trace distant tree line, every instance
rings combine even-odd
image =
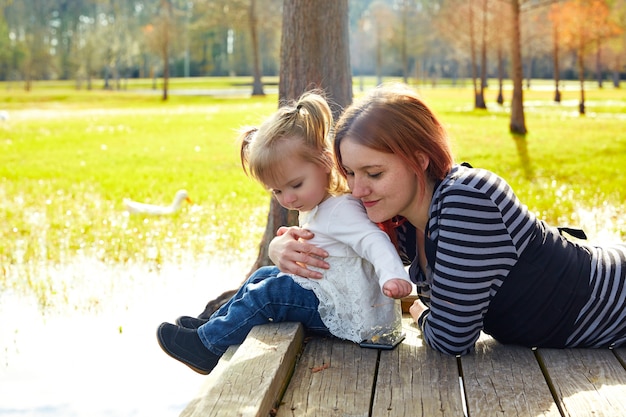
[[[77,88],[124,88],[124,80],[130,78],[242,75],[254,75],[258,94],[262,92],[261,76],[279,74],[283,0],[0,0],[0,80],[20,82],[29,90],[33,80],[75,80]],[[512,38],[516,35],[511,13],[519,12],[521,66],[527,83],[533,78],[555,78],[555,100],[561,79],[596,79],[600,86],[607,80],[617,87],[626,70],[626,0],[349,0],[350,56],[353,76],[376,75],[381,82],[385,76],[399,76],[434,83],[441,79],[471,78],[474,84],[477,109],[485,105],[482,93],[488,78],[503,79],[512,78]],[[103,80],[104,85],[93,86],[93,79]]]

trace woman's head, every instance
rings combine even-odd
[[[339,151],[340,143],[348,137],[355,142],[382,152],[396,154],[420,176],[424,174],[433,180],[442,180],[452,167],[453,161],[447,133],[433,112],[419,97],[415,91],[403,85],[392,84],[380,86],[352,105],[344,112],[337,123],[334,146],[340,169],[342,165],[342,157]],[[421,168],[420,155],[427,157],[428,165],[425,171]]]
[[[291,188],[295,185],[302,186],[298,182],[291,184],[284,181],[300,178],[297,171],[305,172],[307,163],[325,172],[322,185],[324,192],[332,194],[347,193],[347,186],[344,179],[338,174],[332,152],[332,144],[330,136],[333,120],[330,108],[323,96],[317,92],[307,92],[295,102],[282,106],[257,128],[248,128],[243,131],[241,137],[241,163],[245,172],[272,190],[276,194],[285,194],[283,189],[277,190],[277,184],[282,188]],[[284,205],[281,198],[277,195],[279,202]]]
[[[340,118],[336,126],[334,148],[338,166],[344,176],[348,176],[348,181],[355,197],[363,199],[371,219],[378,222],[384,221],[395,215],[404,215],[401,210],[410,211],[409,204],[414,208],[422,200],[427,183],[431,183],[444,178],[452,167],[453,161],[446,132],[434,114],[412,89],[401,85],[386,85],[377,88],[349,107]],[[365,187],[361,189],[354,171],[361,168],[363,181],[377,189],[373,192]],[[385,184],[385,192],[381,186],[382,182],[389,180],[394,176],[394,182]],[[379,200],[388,203],[383,210],[383,204],[374,202]],[[391,186],[397,191],[395,196],[389,191]],[[368,208],[368,201],[372,201],[372,206]],[[389,199],[394,198],[393,204]]]

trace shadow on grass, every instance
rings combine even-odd
[[[511,134],[513,140],[514,140],[521,164],[524,171],[525,178],[531,182],[534,178],[534,173],[528,151],[527,141],[525,135],[515,134]]]

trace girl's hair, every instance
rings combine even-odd
[[[319,91],[309,91],[301,96],[298,100],[282,106],[271,116],[262,123],[258,128],[250,127],[243,129],[240,135],[241,147],[240,155],[242,166],[246,174],[254,178],[265,185],[275,181],[280,173],[282,162],[287,158],[298,157],[328,169],[330,173],[327,189],[332,195],[343,194],[349,192],[345,179],[338,172],[332,152],[332,141],[331,136],[333,124],[333,115],[326,100]]]
[[[443,179],[451,169],[454,163],[446,131],[431,109],[421,100],[416,92],[408,87],[400,84],[388,84],[377,87],[359,101],[349,106],[337,122],[334,145],[335,155],[340,172],[345,176],[341,155],[339,151],[342,140],[348,137],[354,142],[381,152],[394,154],[401,158],[416,174],[421,185],[421,193],[425,190],[426,176],[435,181]],[[418,152],[429,157],[429,164],[425,173],[420,167]]]

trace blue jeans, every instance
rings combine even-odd
[[[329,335],[330,333],[322,321],[318,311],[319,302],[314,292],[303,288],[288,276],[276,276],[281,272],[275,267],[261,267],[250,276],[234,296],[211,316],[208,322],[198,328],[198,334],[203,344],[214,354],[222,355],[229,346],[242,343],[252,328],[257,325],[273,322],[301,322],[308,330]]]

